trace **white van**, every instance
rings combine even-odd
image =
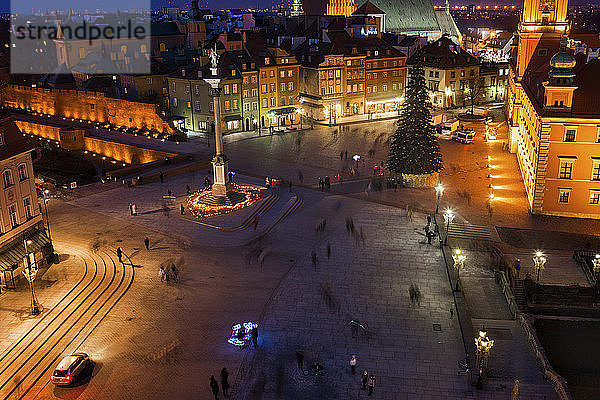
[[[455,131],[452,135],[450,139],[455,140],[464,144],[468,144],[473,142],[473,139],[475,135],[475,131]]]

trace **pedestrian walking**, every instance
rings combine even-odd
[[[184,215],[185,209],[183,204],[181,204],[180,207],[180,211],[181,215]]]
[[[229,396],[229,389],[230,385],[228,381],[228,377],[229,373],[225,367],[221,370],[221,381],[222,391],[224,396],[227,397]]]
[[[179,272],[174,263],[173,265],[172,263],[171,268],[171,274],[175,283],[178,283],[179,281]]]
[[[298,178],[300,183],[303,183],[303,175],[302,171],[298,170]]]
[[[159,277],[161,281],[165,281],[166,277],[166,273],[164,268],[162,265],[159,269]]]
[[[190,184],[186,185],[186,192],[189,196],[191,190],[189,185]]]
[[[149,250],[149,244],[150,242],[148,237],[146,236],[144,240],[144,245],[145,243],[146,250]]]
[[[130,215],[133,216],[133,207],[132,203],[129,203],[129,205]]]
[[[210,178],[207,176],[206,175],[204,182],[204,186],[205,188],[210,187],[211,183],[210,182]]]
[[[368,394],[369,396],[372,395],[375,385],[375,383],[376,379],[374,375],[372,375],[369,377],[368,384]]]
[[[116,251],[118,258],[119,262],[123,263],[122,262],[122,253],[123,255],[122,248],[120,247],[118,247]]]
[[[330,259],[331,253],[331,246],[329,242],[327,245],[327,258]]]
[[[319,178],[319,187],[322,192],[324,188],[324,182],[322,178],[320,176]]]
[[[414,305],[416,297],[416,292],[414,284],[411,284],[409,288],[409,293],[411,306]]]
[[[132,206],[132,214],[133,216],[137,216],[137,207],[135,203],[133,203]]]
[[[452,319],[453,318],[454,310],[453,304],[451,304],[450,307],[450,319]]]
[[[258,223],[258,216],[256,216],[253,221],[253,225],[254,231],[256,231]]]
[[[366,390],[367,382],[368,384],[368,379],[369,379],[367,370],[364,370],[361,377],[361,384],[362,382],[361,390]]]
[[[317,260],[317,256],[315,251],[313,250],[311,254],[312,263],[314,268],[316,268]]]
[[[355,355],[352,355],[349,362],[351,370],[351,372],[354,376],[355,373],[357,361],[357,359]]]
[[[209,384],[213,394],[215,400],[218,400],[219,388],[219,387],[218,383],[213,374],[213,376],[210,377]]]
[[[430,230],[427,234],[427,242],[430,246],[432,243],[432,241],[435,236],[435,234],[434,232]]]
[[[168,196],[171,197],[172,195],[172,191],[169,189],[167,192]]]
[[[340,160],[343,160],[344,154],[344,153],[342,150],[340,153]]]
[[[301,370],[303,370],[303,353],[301,350],[297,350],[296,355],[298,368]]]
[[[348,154],[347,149],[344,153],[344,159],[347,160],[348,158]]]
[[[289,193],[293,192],[292,191],[292,183],[293,182],[289,181]]]
[[[162,171],[161,171],[159,175],[159,176],[161,183],[164,183],[164,175]]]
[[[258,334],[258,330],[256,326],[254,326],[251,331],[251,332],[253,347],[257,347]]]

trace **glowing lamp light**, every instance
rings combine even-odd
[[[232,331],[231,336],[228,340],[228,343],[240,348],[246,347],[252,339],[251,333],[253,328],[258,328],[258,324],[251,322],[246,322],[244,323],[239,323],[232,326]]]

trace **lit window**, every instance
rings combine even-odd
[[[600,204],[600,190],[590,190],[590,197],[589,204],[595,205]]]
[[[600,180],[600,159],[594,159],[593,162],[593,166],[591,180],[598,181]]]
[[[232,87],[232,92],[233,94],[237,94],[238,92],[238,86],[237,84],[233,84]]]
[[[567,129],[565,133],[564,141],[567,142],[573,142],[575,141],[575,137],[576,131],[575,129]]]
[[[569,203],[571,189],[559,189],[559,200],[558,198],[559,203]]]
[[[559,178],[562,179],[571,179],[572,177],[574,161],[573,159],[562,159],[560,161]]]
[[[223,88],[223,92],[225,95],[229,95],[230,93],[230,86],[228,85],[224,85]]]

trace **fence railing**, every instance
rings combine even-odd
[[[534,330],[524,314],[519,311],[505,276],[504,272],[496,271],[496,280],[501,286],[510,308],[522,328],[527,337],[528,343],[533,351],[544,375],[551,383],[560,400],[572,400],[572,397],[568,389],[567,384],[565,379],[554,371],[546,356],[543,348],[536,335]]]

